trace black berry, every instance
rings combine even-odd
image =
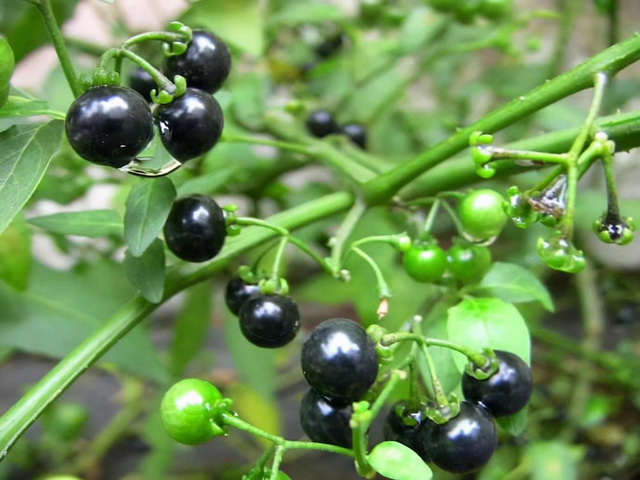
[[[350,420],[353,410],[351,404],[331,401],[324,397],[311,388],[303,397],[300,408],[300,422],[303,430],[312,441],[320,443],[325,443],[348,448],[352,448],[352,431],[350,425]]]
[[[406,400],[402,400],[393,405],[386,416],[383,431],[385,441],[396,441],[410,448],[420,455],[425,461],[429,461],[427,451],[419,440],[418,434],[420,426],[425,419],[424,411],[425,406],[419,403]]]
[[[361,149],[366,149],[367,139],[366,131],[364,127],[358,124],[346,124],[341,127],[341,132],[351,140],[354,144],[358,145]]]
[[[276,348],[284,346],[294,339],[300,327],[300,317],[297,305],[291,298],[277,295],[261,295],[247,300],[240,309],[239,318],[241,330],[247,340],[257,346],[267,348]]]
[[[439,425],[428,419],[423,422],[418,435],[419,440],[426,450],[432,462],[442,469],[452,473],[467,473],[477,470],[487,463],[496,449],[498,440],[495,422],[487,409],[481,405],[461,401],[459,414],[445,423]]]
[[[339,51],[342,47],[344,43],[343,34],[336,34],[324,40],[316,46],[315,50],[317,55],[322,59],[326,59],[332,56]]]
[[[174,202],[164,227],[164,235],[167,246],[177,257],[189,262],[203,262],[211,259],[222,249],[226,236],[226,226],[224,212],[214,200],[209,197],[201,195],[193,195],[179,199]]]
[[[224,118],[222,110],[214,97],[204,91],[192,88],[188,88],[185,94],[175,99],[171,103],[159,106],[154,113],[164,147],[176,159],[183,162],[199,156],[210,150],[218,141],[222,133],[224,125]]]
[[[151,95],[151,91],[158,88],[155,82],[149,73],[140,67],[136,67],[129,75],[129,86],[143,97],[148,103],[152,103]]]
[[[246,301],[259,295],[260,295],[260,290],[257,284],[249,284],[244,282],[241,278],[237,277],[230,280],[227,285],[225,292],[225,301],[227,306],[232,313],[237,316],[242,306]]]
[[[516,413],[525,407],[529,400],[533,389],[533,383],[531,371],[527,364],[518,356],[508,352],[496,350],[495,353],[499,363],[498,369],[492,376],[485,380],[479,380],[465,373],[462,379],[462,387],[465,399],[469,401],[482,403],[496,418],[508,416]]]
[[[378,372],[378,362],[375,347],[365,330],[358,324],[348,319],[333,319],[324,322],[317,327],[305,342],[302,349],[301,360],[303,373],[309,385],[324,396],[334,399],[348,402],[356,400],[372,386],[376,379]]]
[[[119,168],[127,164],[143,151],[153,137],[153,118],[148,104],[142,96],[130,88],[121,86],[101,86],[90,88],[74,101],[66,115],[65,126],[66,134],[70,144],[76,153],[86,160],[102,165]]]
[[[306,121],[306,125],[309,132],[314,136],[318,138],[323,138],[329,135],[334,134],[339,132],[339,127],[330,113],[325,110],[318,110],[310,113]]]
[[[202,30],[194,30],[192,39],[185,53],[177,56],[167,57],[163,65],[163,71],[172,80],[176,74],[185,77],[188,86],[200,89],[210,93],[216,92],[228,77],[231,70],[231,55],[227,46],[224,41],[210,31]]]

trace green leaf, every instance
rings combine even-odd
[[[124,228],[125,240],[133,256],[140,256],[158,236],[162,230],[167,218],[176,195],[176,190],[171,180],[165,177],[154,179],[143,179],[133,186],[126,201],[126,208],[124,220]]]
[[[483,279],[480,285],[471,287],[470,292],[477,292],[498,298],[506,302],[513,303],[523,303],[535,301],[539,301],[548,311],[554,311],[553,301],[547,289],[532,272],[519,265],[509,263],[495,262]]]
[[[0,237],[0,279],[17,290],[26,290],[28,283],[28,279],[32,264],[32,242],[31,233],[22,217],[15,217],[11,224]]]
[[[578,463],[586,453],[583,447],[569,445],[554,441],[548,442],[534,442],[526,446],[525,455],[525,462],[531,467],[531,480],[578,480]]]
[[[123,237],[123,223],[118,213],[114,210],[87,210],[76,212],[65,212],[39,217],[30,218],[28,222],[49,232],[65,235],[73,235],[94,238],[109,236]]]
[[[204,344],[211,316],[213,298],[211,284],[206,281],[190,288],[186,293],[185,303],[175,323],[173,339],[170,347],[169,360],[172,373],[177,376],[181,375],[187,365],[198,353]]]
[[[376,445],[367,457],[369,463],[377,472],[386,477],[393,480],[429,480],[434,476],[431,470],[425,463],[418,454],[406,446],[397,442],[391,441],[387,441]]]
[[[19,212],[32,195],[43,176],[52,157],[59,147],[62,135],[63,121],[53,121],[46,124],[35,124],[15,125],[0,134],[0,188],[0,235],[4,232],[14,216]]]
[[[164,294],[165,268],[165,261],[164,244],[160,239],[156,239],[144,252],[140,257],[134,257],[127,248],[123,264],[124,272],[131,283],[141,294],[147,300],[152,303],[158,303],[162,301]]]
[[[507,417],[501,418],[496,419],[497,423],[503,430],[512,435],[517,436],[521,435],[526,429],[528,421],[528,407],[526,407],[518,413]]]
[[[479,351],[487,347],[494,349],[506,351],[516,354],[528,364],[530,363],[530,337],[528,329],[524,320],[520,313],[514,306],[499,299],[491,298],[481,298],[477,299],[467,298],[456,306],[449,309],[448,316],[448,326],[449,340]],[[453,351],[454,360],[460,372],[464,371],[468,361],[465,356]]]
[[[4,106],[0,110],[0,118],[25,117],[29,117],[42,115],[46,115],[58,119],[64,119],[66,114],[51,109],[47,103],[47,102],[40,100],[34,100],[18,96],[9,96],[7,101]]]
[[[232,88],[232,103],[231,105],[234,117],[241,124],[246,126],[251,129],[258,129],[262,126],[265,107],[265,101],[268,91],[267,78],[263,75],[256,73],[248,73],[241,76],[234,84]]]
[[[338,21],[345,18],[345,14],[343,10],[337,6],[324,3],[317,3],[306,2],[302,3],[296,3],[289,5],[283,9],[270,20],[274,23],[278,24],[295,25],[303,23],[315,23],[329,21]]]
[[[113,314],[134,297],[135,293],[124,276],[119,264],[109,261],[103,261],[70,271],[55,271],[36,262],[33,266],[28,289],[24,292],[18,292],[0,283],[0,304],[3,310],[0,326],[0,346],[13,347],[26,352],[57,358],[65,356],[103,324]],[[168,381],[168,373],[155,349],[142,327],[130,332],[103,358],[103,362],[111,362],[128,372],[146,377],[162,383]]]
[[[412,10],[404,22],[401,29],[399,42],[401,51],[407,53],[415,52],[425,45],[438,29],[438,22],[439,16],[435,14],[433,10],[425,7],[419,7]]]
[[[446,393],[453,392],[461,381],[461,374],[457,367],[450,349],[433,346],[428,348],[435,366],[438,378],[442,385]],[[448,340],[447,319],[447,312],[451,305],[451,301],[441,301],[434,306],[426,317],[422,322],[422,330],[425,337]],[[418,364],[425,383],[431,392],[432,386],[431,377],[427,363],[423,355],[418,355]]]
[[[262,55],[265,47],[264,30],[264,20],[265,16],[259,0],[201,0],[195,3],[181,16],[180,21],[188,25],[207,28],[214,32],[231,45],[241,50],[256,56]]]
[[[0,32],[4,33],[14,52],[16,63],[26,56],[30,52],[43,45],[50,42],[50,37],[46,29],[40,13],[36,7],[25,2],[17,2],[13,0],[0,0]],[[51,0],[52,9],[57,22],[61,25],[72,16],[78,0]]]
[[[265,399],[272,400],[275,392],[276,380],[275,350],[260,348],[248,342],[240,330],[238,319],[224,306],[224,336],[240,379],[247,385]]]

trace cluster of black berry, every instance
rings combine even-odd
[[[130,80],[131,88],[119,85],[93,85],[74,101],[67,114],[65,124],[66,133],[73,150],[83,158],[91,162],[120,169],[136,158],[148,145],[154,135],[154,120],[158,129],[162,143],[168,152],[177,160],[184,162],[206,153],[218,142],[224,126],[224,117],[219,104],[211,94],[217,91],[229,75],[231,67],[231,56],[227,46],[220,38],[208,31],[195,30],[191,41],[183,54],[166,58],[162,68],[163,72],[170,80],[179,75],[186,79],[188,87],[184,93],[174,97],[171,102],[156,107],[153,114],[149,105],[152,90],[160,90],[151,75],[140,68],[135,70]]]
[[[360,399],[373,385],[378,375],[378,362],[375,345],[361,326],[353,321],[345,319],[331,319],[320,324],[312,333],[303,345],[301,356],[302,371],[311,388],[303,397],[300,409],[300,420],[303,430],[312,441],[331,444],[348,448],[352,448],[352,433],[350,421],[353,410],[352,403]]]
[[[459,403],[460,412],[444,423],[436,423],[427,417],[428,405],[417,401],[400,401],[393,405],[385,420],[384,435],[386,440],[399,442],[414,450],[425,462],[432,462],[444,470],[454,473],[466,473],[479,469],[487,463],[497,448],[498,438],[494,418],[500,418],[515,414],[525,407],[531,395],[533,383],[530,369],[523,360],[511,353],[502,351],[495,351],[498,367],[495,373],[482,381],[467,373],[462,376],[462,389],[466,400]]]
[[[354,123],[350,123],[340,126],[333,117],[327,110],[316,110],[307,116],[306,124],[308,131],[314,136],[318,138],[322,138],[335,134],[344,135],[361,148],[366,150],[367,142],[367,136],[365,128],[361,125]]]
[[[246,283],[243,279],[236,277],[228,282],[225,292],[225,301],[230,311],[239,318],[241,330],[247,340],[257,346],[265,348],[279,348],[291,342],[298,333],[300,326],[300,315],[296,303],[288,296],[276,294],[263,294],[257,284]]]

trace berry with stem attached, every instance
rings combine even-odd
[[[300,422],[303,430],[308,437],[314,442],[323,443],[350,448],[352,447],[352,430],[350,426],[350,420],[353,413],[353,406],[349,403],[344,403],[337,401],[329,400],[313,389],[310,389],[304,396],[301,402],[300,409]]]
[[[443,249],[439,247],[435,241],[417,242],[403,255],[403,265],[407,274],[416,281],[423,283],[434,283],[438,281],[442,278],[447,267],[447,257]]]
[[[184,162],[204,154],[214,147],[221,135],[224,127],[224,118],[223,113],[216,99],[204,91],[192,88],[188,88],[185,93],[168,104],[158,106],[154,115],[160,134],[162,143],[168,152],[177,160]]]
[[[297,305],[290,297],[277,295],[259,295],[245,301],[239,311],[239,319],[241,330],[246,339],[257,346],[265,348],[279,348],[291,342],[298,333],[300,326],[300,316]]]
[[[218,254],[224,244],[226,236],[226,226],[224,212],[214,200],[204,195],[191,195],[176,200],[173,204],[163,229],[166,245],[175,255],[185,261],[197,263],[209,260]]]
[[[173,78],[177,75],[183,76],[187,81],[187,86],[202,90],[209,93],[215,93],[229,76],[231,69],[231,55],[227,46],[223,40],[210,31],[204,30],[194,30],[192,39],[186,51],[182,54],[165,58],[163,65],[163,71],[169,78]]]
[[[516,413],[524,408],[530,399],[533,388],[533,382],[530,368],[521,358],[510,352],[496,350],[495,354],[498,361],[498,370],[486,379],[479,379],[466,372],[462,376],[462,389],[466,400],[482,404],[497,418],[508,416]]]
[[[356,400],[372,386],[376,379],[378,372],[378,363],[375,346],[363,327],[355,322],[347,319],[338,318],[325,321],[316,328],[305,342],[302,349],[301,358],[302,371],[308,383],[322,395],[332,399],[347,402]]]
[[[90,88],[77,98],[70,107],[65,120],[65,131],[70,144],[74,151],[84,159],[97,164],[118,168],[125,166],[143,151],[153,137],[153,119],[149,105],[141,95],[130,88],[116,85],[106,85]]]
[[[474,239],[481,240],[486,240],[495,237],[500,234],[507,220],[507,216],[504,211],[505,200],[501,195],[493,190],[487,189],[479,189],[467,193],[460,202],[458,208],[458,214],[465,234]]]

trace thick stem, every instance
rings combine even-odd
[[[435,146],[413,160],[404,163],[363,185],[363,194],[368,204],[373,205],[380,204],[391,198],[401,188],[423,173],[466,148],[472,134],[478,131],[494,133],[543,108],[564,98],[594,85],[594,75],[601,72],[611,75],[640,59],[640,35],[616,45],[593,57],[586,62],[567,73],[547,82],[528,93],[487,114],[479,121],[461,130],[447,140]]]
[[[32,2],[39,10],[41,14],[52,41],[55,50],[67,81],[75,97],[80,96],[83,92],[70,59],[63,36],[54,15],[50,0],[38,0]]]

